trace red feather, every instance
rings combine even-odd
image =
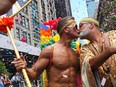
[[[8,33],[7,32],[6,26],[8,26],[10,30],[11,29],[13,28],[14,21],[13,17],[4,17],[0,19],[0,32]]]
[[[60,20],[62,20],[62,18],[60,16],[58,19],[50,20],[47,22],[42,23],[47,26],[51,26],[49,27],[53,30],[56,30],[57,25]]]

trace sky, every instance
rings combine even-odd
[[[79,23],[79,22],[82,18],[87,17],[88,17],[87,8],[86,4],[86,0],[70,0],[71,5],[72,15],[75,19],[78,25]],[[95,0],[97,2],[100,0]]]
[[[85,0],[70,0],[71,4],[72,15],[75,19],[77,23],[78,24],[81,19],[85,17],[88,17],[87,9],[86,8],[86,4]]]

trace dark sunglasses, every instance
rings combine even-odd
[[[74,27],[70,26],[67,26],[67,28],[71,28],[78,29],[77,23]]]
[[[79,24],[79,28],[83,26],[83,24],[90,24],[87,22],[83,22]]]

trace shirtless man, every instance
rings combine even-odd
[[[12,6],[16,1],[17,0],[0,0],[0,15],[2,15],[6,13],[10,10]]]
[[[78,38],[78,32],[76,23],[73,17],[67,16],[58,22],[57,30],[59,34],[61,39],[59,41],[54,44],[50,46],[48,46],[42,50],[37,61],[33,66],[32,68],[27,68],[26,65],[27,65],[25,61],[23,59],[19,58],[14,60],[14,64],[17,70],[22,70],[20,69],[25,68],[30,79],[36,79],[45,69],[47,70],[48,82],[48,87],[77,87],[77,73],[78,73],[80,69],[79,56],[72,48],[71,50],[70,43],[72,39]]]

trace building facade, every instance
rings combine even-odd
[[[86,0],[87,9],[88,15],[88,17],[97,18],[98,8],[99,4],[99,0]]]
[[[40,23],[41,22],[47,21],[51,19],[55,19],[56,17],[56,13],[55,4],[54,0],[38,0],[39,6],[38,4],[40,15],[39,13],[39,18],[41,19]]]
[[[70,2],[70,0],[53,0],[55,1],[56,15],[57,19],[59,17],[72,16]]]
[[[97,14],[98,10],[99,0],[77,0],[73,1],[75,0],[70,0],[71,4],[72,16],[75,17],[77,24],[79,24],[80,20],[85,17],[88,17],[97,18]]]
[[[77,23],[78,25],[80,21],[80,20],[85,17],[88,17],[87,7],[86,2],[86,0],[70,0],[71,4],[71,7],[72,15],[75,19]]]
[[[64,17],[68,15],[71,15],[70,0],[59,0],[61,1],[57,0],[32,0],[32,2],[27,6],[23,9],[15,16],[14,25],[13,29],[11,30],[13,38],[20,41],[27,43],[29,45],[31,45],[35,47],[39,44],[40,40],[40,36],[39,31],[40,33],[39,25],[44,22],[52,19],[56,19],[59,15],[60,18],[60,16]],[[61,10],[61,14],[58,10],[56,9],[60,9]],[[60,4],[62,5],[60,7],[56,7]],[[58,4],[58,5],[56,4],[57,2]]]
[[[47,21],[51,19],[55,19],[56,17],[55,7],[54,0],[32,0],[32,3],[31,3],[20,12],[16,15],[15,21],[14,28],[12,32],[13,32],[14,39],[16,39],[20,41],[26,42],[26,43],[35,47],[37,46],[40,41],[40,36],[39,32],[40,32],[39,28],[39,24],[45,21]]]

